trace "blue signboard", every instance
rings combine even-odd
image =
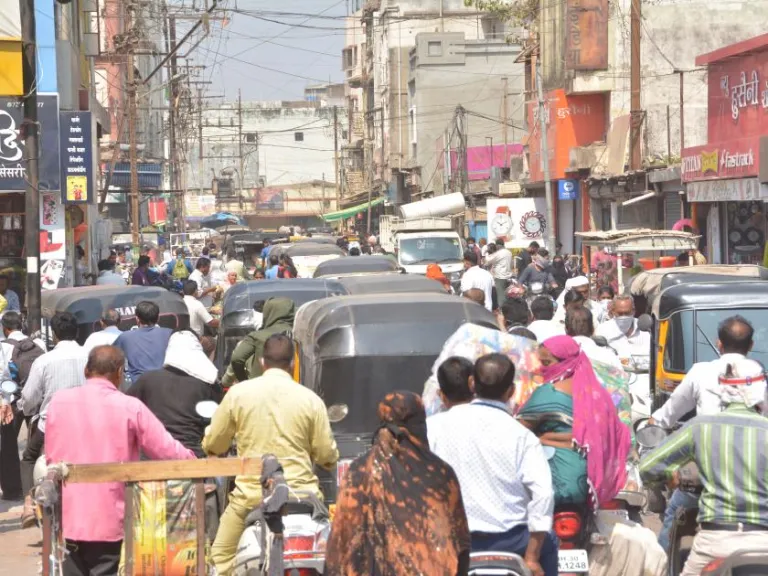
[[[579,195],[579,184],[578,180],[558,180],[558,200],[577,200]]]
[[[93,169],[92,113],[85,111],[65,111],[60,114],[61,177],[62,201],[68,204],[87,203],[93,199],[94,180]]]
[[[26,188],[27,168],[26,157],[22,135],[23,111],[23,100],[18,97],[0,97],[0,191],[12,191],[23,192]],[[39,129],[39,191],[60,191],[59,146],[59,115],[57,94],[37,94],[37,110]]]

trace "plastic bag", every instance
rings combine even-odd
[[[197,547],[195,501],[195,484],[190,481],[174,481],[161,482],[142,482],[132,485],[133,511],[133,544],[134,576],[191,576],[197,574],[196,547]],[[119,571],[120,575],[126,574],[124,565],[126,550],[123,544]]]
[[[526,338],[509,334],[485,327],[467,323],[463,325],[446,341],[440,354],[433,365],[430,378],[426,381],[423,396],[423,401],[428,416],[441,412],[445,409],[439,394],[439,386],[436,375],[439,367],[446,359],[452,356],[464,357],[474,362],[483,355],[494,353],[502,353],[509,357],[515,365],[515,393],[509,404],[513,410],[525,403],[534,389],[543,382],[538,374],[539,363],[536,351],[538,346],[536,342]]]

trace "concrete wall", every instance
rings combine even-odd
[[[685,146],[704,144],[706,140],[707,85],[705,71],[695,67],[695,56],[764,33],[768,13],[768,0],[761,0],[717,2],[712,0],[657,0],[642,3],[641,51],[642,107],[647,113],[644,140],[644,157],[666,158],[668,154],[667,139],[667,104],[670,108],[669,128],[671,156],[675,158],[680,156],[680,77],[676,70],[683,70],[684,94]],[[542,29],[542,71],[545,88],[563,87],[575,93],[610,92],[610,120],[630,112],[630,18],[631,0],[616,0],[609,3],[609,70],[593,72],[567,72],[564,68],[564,42],[565,2],[548,3],[542,8],[540,22]]]
[[[244,189],[257,186],[259,176],[264,177],[267,186],[283,185],[322,179],[334,181],[334,131],[333,108],[317,106],[306,102],[243,102],[243,133],[259,133],[258,152],[253,144],[243,144],[243,154],[245,158],[245,169],[242,174]],[[222,169],[234,166],[239,170],[238,147],[238,123],[236,106],[232,104],[218,104],[215,110],[209,110],[203,114],[204,132],[204,155],[212,158],[203,159],[202,182],[205,188],[209,188],[214,174],[218,177]],[[198,158],[198,140],[190,141],[189,168],[189,188],[199,189],[201,176]],[[345,108],[338,108],[340,138],[346,112]],[[296,141],[297,133],[303,134],[303,141]],[[239,185],[238,176],[234,175],[235,185]]]
[[[462,33],[445,34],[419,34],[412,54],[408,110],[413,111],[415,121],[408,117],[409,148],[409,161],[411,165],[420,167],[423,190],[442,194],[442,180],[434,175],[446,144],[444,134],[453,130],[452,123],[458,104],[466,109],[497,120],[489,120],[467,115],[467,147],[488,146],[492,137],[494,144],[503,144],[503,131],[501,122],[503,98],[503,78],[507,77],[507,90],[508,122],[522,128],[524,112],[524,65],[513,63],[520,51],[520,47],[500,40],[465,40]],[[525,132],[510,126],[507,132],[508,143],[520,142]],[[441,56],[429,55],[430,43],[437,50],[436,42],[441,42]]]

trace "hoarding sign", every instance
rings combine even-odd
[[[565,61],[567,70],[606,70],[608,66],[608,29],[609,11],[608,0],[567,0]]]
[[[558,180],[558,200],[572,201],[578,199],[579,191],[578,180]]]
[[[517,248],[527,247],[533,240],[543,244],[546,234],[547,221],[545,216],[546,212],[546,199],[541,197],[489,199],[487,203],[488,237],[489,243],[498,239],[504,240],[506,247]]]
[[[689,182],[707,180],[728,179],[757,176],[759,172],[760,160],[760,136],[688,148],[683,151],[682,166],[682,181]]]
[[[60,113],[60,129],[62,200],[67,204],[78,204],[90,202],[94,196],[93,156],[92,143],[92,113],[83,111],[66,111]]]
[[[22,136],[23,112],[23,100],[18,97],[4,97],[0,98],[0,191],[24,192],[26,188],[27,174],[26,156]],[[59,150],[59,122],[58,95],[37,94],[38,105],[37,110],[39,130],[39,178],[38,187],[40,191],[60,191]]]

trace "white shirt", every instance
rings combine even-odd
[[[486,257],[485,263],[490,266],[490,272],[495,279],[501,279],[506,280],[512,277],[512,254],[507,249],[498,249],[496,252]]]
[[[552,527],[554,496],[549,465],[537,437],[513,418],[503,403],[486,400],[475,400],[469,404],[460,405],[426,419],[430,449],[453,468],[457,475],[471,532],[503,533],[526,523],[531,532],[549,531]]]
[[[553,320],[535,320],[526,327],[536,335],[538,343],[542,343],[546,340],[552,337],[565,334],[565,331],[562,325]]]
[[[122,332],[115,326],[109,326],[102,330],[95,332],[88,336],[82,348],[89,354],[95,347],[104,345],[111,346],[117,338]]]
[[[492,292],[494,288],[494,278],[488,271],[483,269],[478,266],[473,266],[465,271],[461,279],[460,289],[462,294],[471,289],[479,289],[484,291],[485,295],[485,307],[492,312]]]
[[[695,409],[698,415],[710,415],[719,414],[723,409],[718,391],[720,374],[724,371],[727,363],[744,358],[742,354],[723,354],[720,358],[710,361],[697,363],[692,366],[682,381],[675,389],[668,400],[662,407],[651,415],[659,426],[666,428],[672,427],[686,414]]]
[[[33,362],[28,379],[22,391],[21,401],[25,415],[30,416],[38,412],[40,417],[38,426],[41,431],[45,432],[45,423],[47,408],[55,392],[64,389],[80,386],[85,383],[84,371],[87,361],[88,355],[82,347],[75,341],[60,341],[53,350],[42,355]]]
[[[198,295],[202,293],[203,291],[212,287],[212,282],[211,275],[204,276],[199,269],[195,269],[190,275],[188,279],[196,282],[198,289]],[[205,308],[210,308],[213,304],[213,297],[209,294],[198,299],[202,302]]]
[[[649,332],[640,331],[637,327],[637,320],[635,319],[629,335],[622,333],[614,320],[610,320],[599,325],[595,331],[597,335],[605,337],[611,347],[616,351],[620,358],[625,359],[631,359],[632,356],[644,356],[648,357],[650,353],[651,336]]]
[[[623,370],[620,358],[617,355],[611,348],[602,347],[595,343],[591,338],[584,336],[574,336],[573,338],[580,346],[582,350],[591,361],[598,362]]]
[[[193,296],[185,295],[183,298],[188,310],[190,318],[190,328],[199,336],[205,335],[204,329],[206,325],[212,321],[212,317],[205,307],[202,302]]]
[[[122,275],[109,270],[105,270],[100,272],[96,281],[96,285],[116,285],[125,286],[126,284],[125,280]]]

